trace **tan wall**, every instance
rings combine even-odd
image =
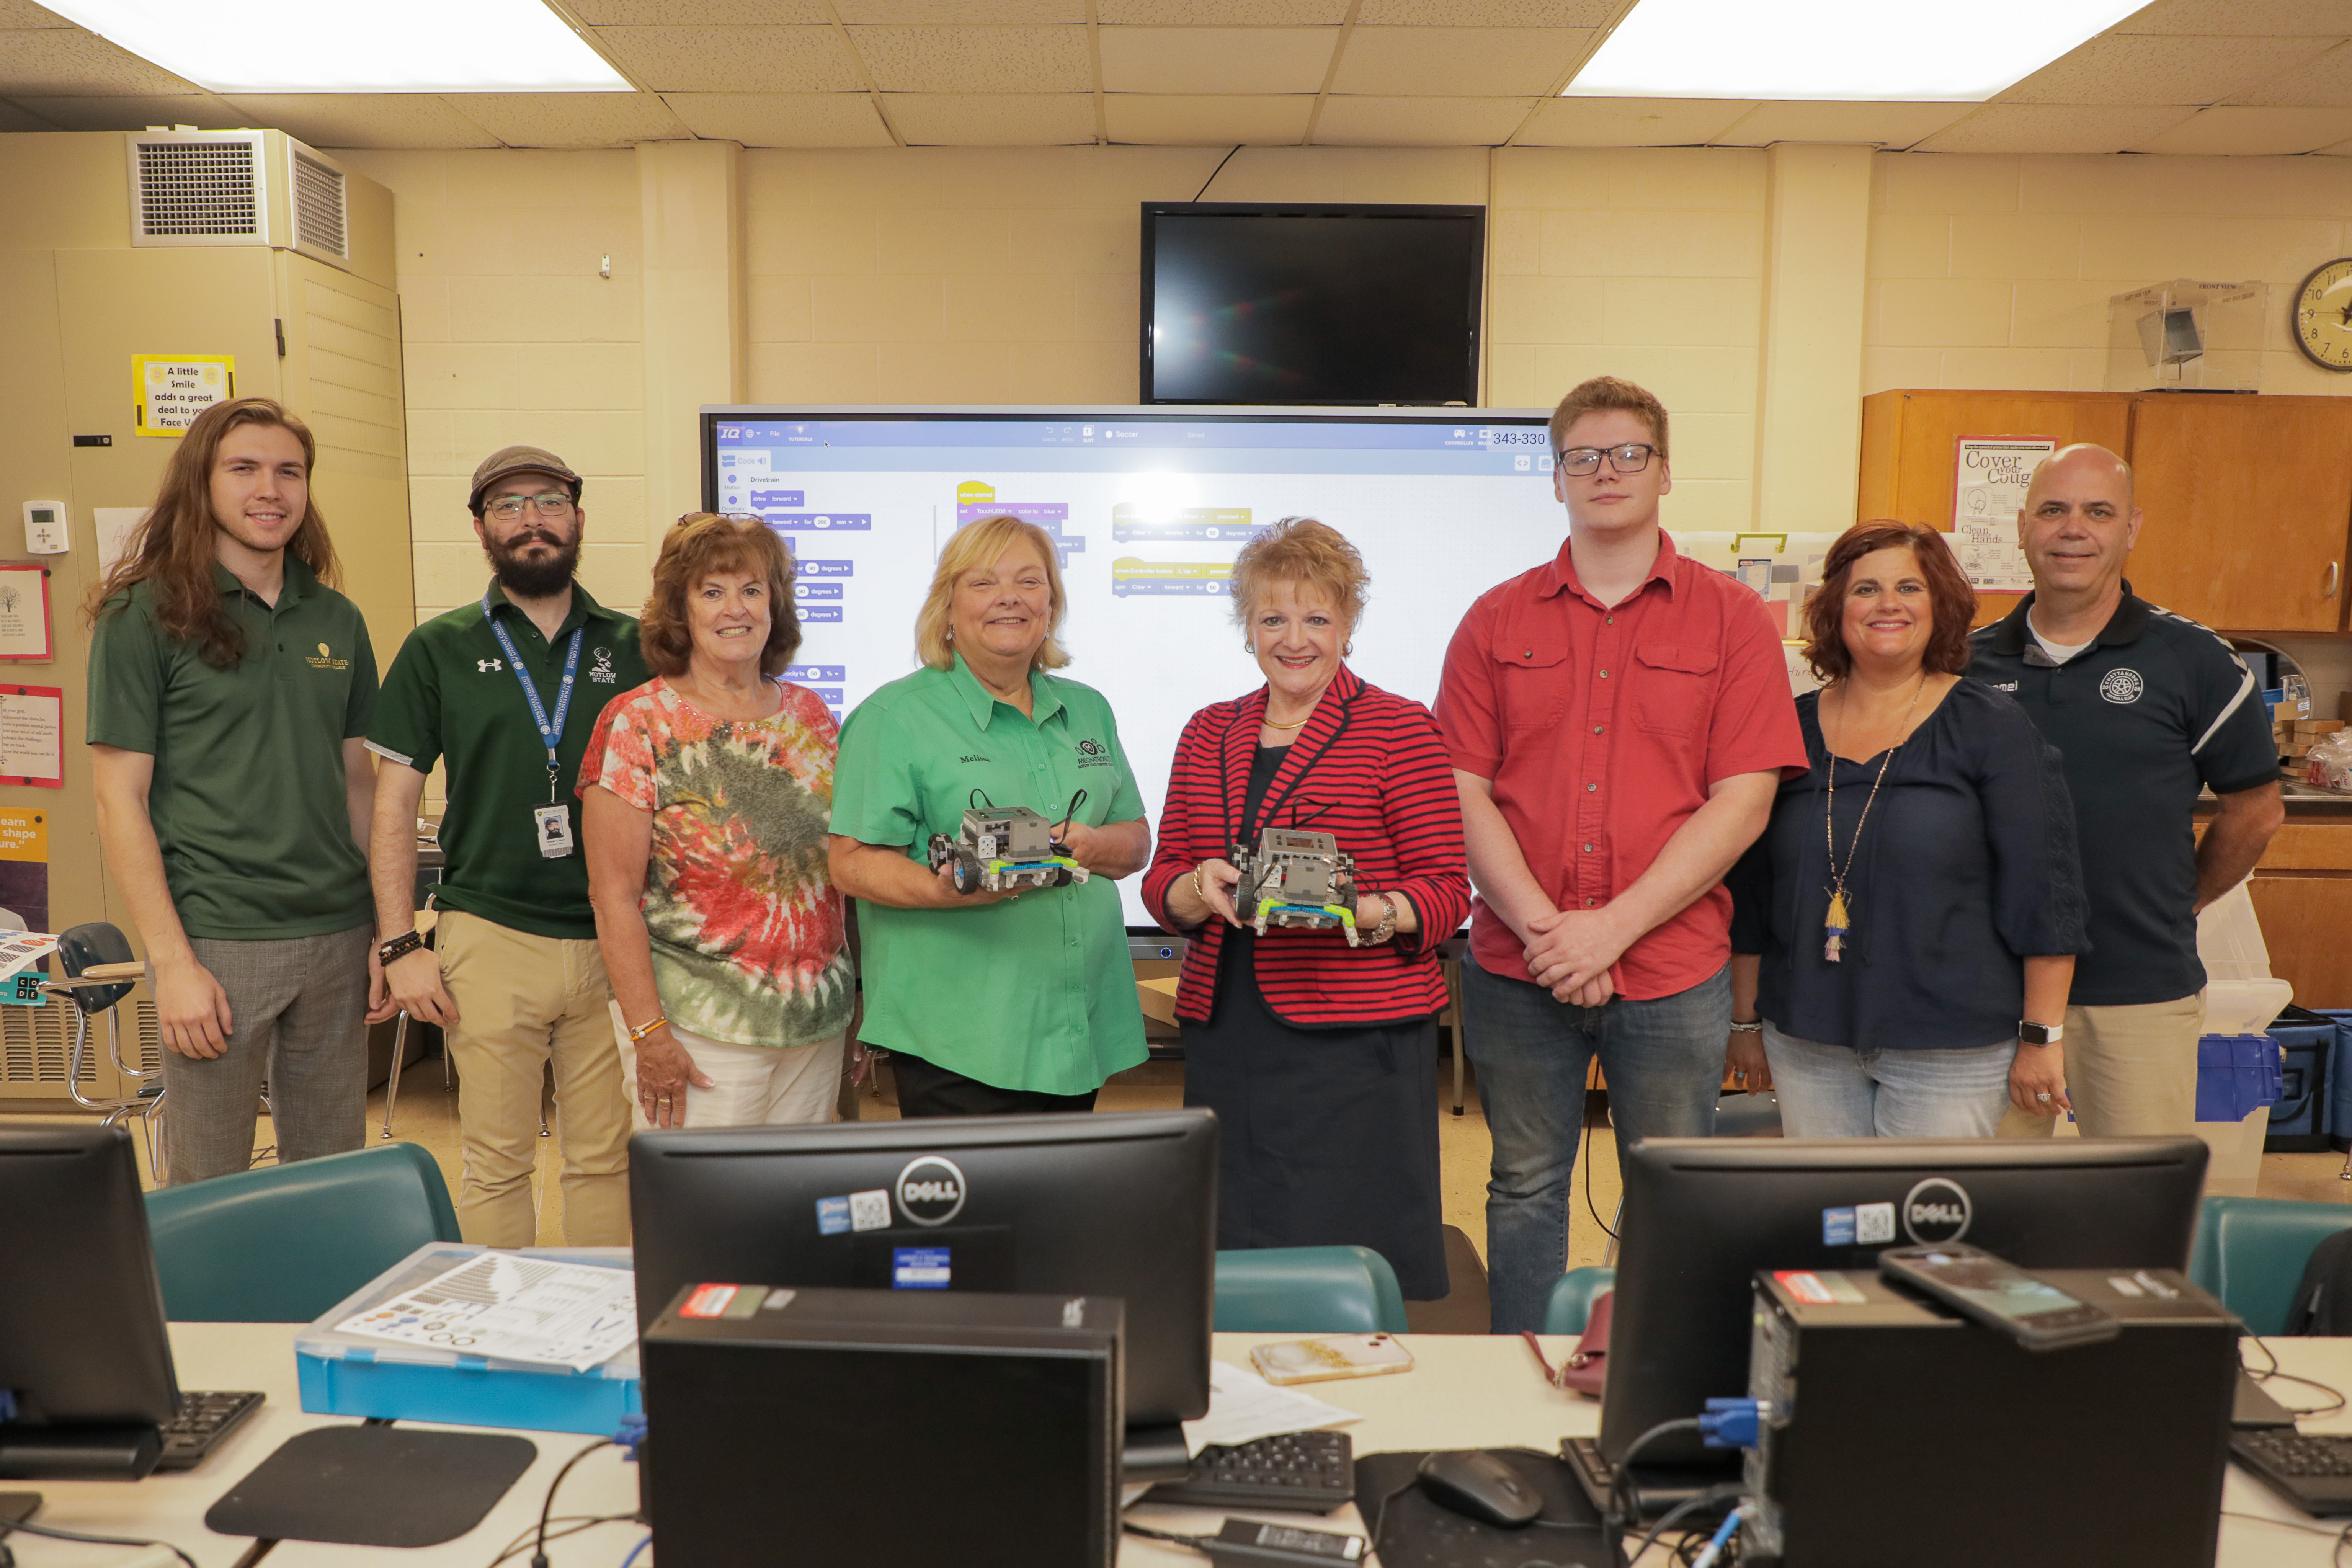
[[[2302,157],[2021,157],[1880,154],[1872,195],[1864,389],[1937,387],[2044,390],[2104,389],[2110,296],[2172,278],[2271,283],[2263,390],[2274,393],[2345,394],[2352,379],[2315,367],[2294,348],[2286,327],[2291,293],[2315,267],[2345,254],[2352,206],[2352,170],[2336,160]]]
[[[658,165],[630,152],[352,153],[343,157],[397,193],[420,616],[477,593],[483,571],[463,508],[463,477],[480,455],[512,439],[551,444],[592,476],[588,584],[618,604],[638,598],[663,525],[698,499],[669,451],[702,402],[892,403],[1126,403],[1135,398],[1139,201],[1194,197],[1223,149],[1078,148],[745,151],[735,160],[730,213],[710,210],[711,160],[679,153]],[[2104,381],[2107,296],[2176,275],[2273,283],[2270,390],[2352,392],[2295,353],[2285,333],[2286,290],[2352,242],[2352,168],[2328,159],[1875,155],[1866,181],[1783,150],[1422,150],[1249,148],[1224,164],[1208,199],[1486,203],[1489,206],[1487,404],[1541,406],[1589,374],[1625,374],[1657,390],[1675,414],[1672,526],[1713,531],[1851,513],[1851,409],[1862,393],[1891,386],[2096,387]],[[648,243],[677,276],[677,213],[740,242],[730,264],[741,307],[694,313],[667,291],[656,336],[709,388],[644,354]],[[1790,417],[1790,398],[1835,407],[1834,416]],[[1857,279],[1862,308],[1828,308]]]

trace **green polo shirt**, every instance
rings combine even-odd
[[[583,853],[551,859],[540,855],[532,812],[551,803],[545,747],[520,681],[485,614],[481,601],[425,621],[407,637],[387,675],[366,740],[371,751],[424,773],[446,760],[446,805],[438,838],[446,861],[434,902],[528,933],[556,939],[592,940],[596,936]],[[571,607],[551,641],[493,583],[486,599],[513,645],[551,721],[559,699],[568,640],[584,627],[571,705],[558,748],[560,773],[554,800],[572,813],[575,846],[582,842],[575,787],[582,757],[606,701],[647,681],[635,616],[604,609],[575,582]]]
[[[1148,1056],[1118,894],[1111,880],[1096,877],[1082,885],[1025,891],[1017,899],[964,910],[901,910],[859,903],[866,1010],[860,1037],[1004,1089],[1083,1095]],[[870,845],[906,846],[910,858],[925,862],[931,834],[955,834],[976,787],[999,805],[1024,805],[1059,822],[1078,789],[1087,792],[1076,817],[1089,826],[1140,819],[1145,811],[1107,700],[1091,688],[1040,671],[1031,676],[1034,720],[988,694],[958,657],[952,670],[924,669],[879,689],[848,717],[840,738],[830,830]]]
[[[264,602],[222,567],[215,580],[245,636],[245,651],[236,667],[216,670],[156,626],[149,584],[140,584],[108,602],[92,634],[86,741],[152,756],[149,808],[173,904],[189,936],[227,940],[277,940],[333,933],[373,922],[366,859],[352,835],[342,743],[367,730],[377,689],[376,667],[361,611],[289,552],[277,605]]]

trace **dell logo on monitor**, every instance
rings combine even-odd
[[[966,1197],[964,1175],[953,1163],[940,1156],[921,1156],[909,1163],[899,1174],[895,1188],[899,1209],[910,1223],[929,1226],[944,1225],[961,1211]]]
[[[1945,1178],[1927,1178],[1914,1185],[1903,1202],[1902,1214],[1905,1228],[1914,1242],[1925,1245],[1955,1242],[1965,1237],[1972,1220],[1972,1203],[1967,1192],[1956,1183]]]

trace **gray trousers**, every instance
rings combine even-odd
[[[243,1171],[250,1164],[263,1080],[268,1085],[278,1161],[284,1163],[363,1147],[367,1058],[364,1025],[372,928],[363,925],[324,936],[253,941],[190,938],[194,956],[217,979],[226,994],[234,1026],[221,1057],[192,1058],[166,1049],[163,1055],[167,1096],[163,1119],[170,1184],[176,1184]]]

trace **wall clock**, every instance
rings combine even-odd
[[[2297,346],[2315,363],[2335,372],[2352,372],[2352,257],[2324,263],[2305,279],[2293,301],[2291,325]]]

